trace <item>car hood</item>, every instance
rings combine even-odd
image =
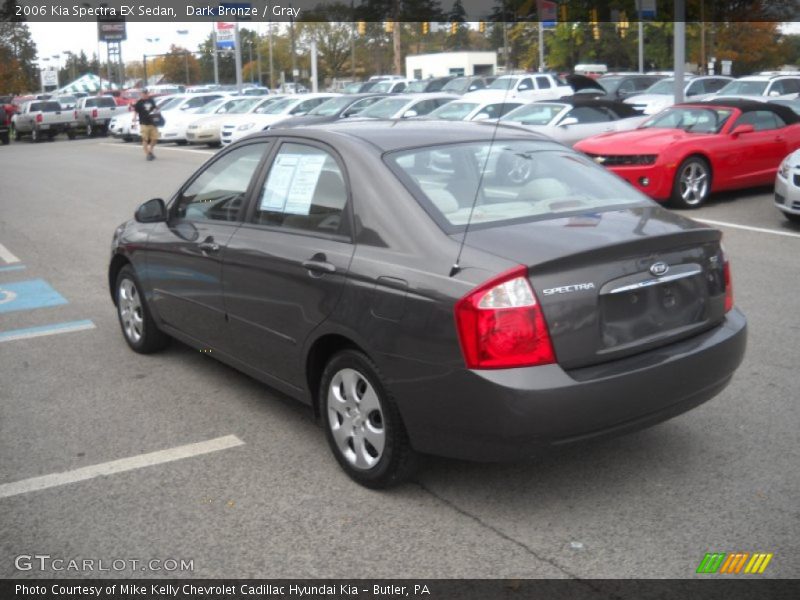
[[[667,129],[647,128],[628,131],[604,134],[592,137],[577,143],[576,149],[594,154],[619,154],[623,155],[642,154],[659,154],[665,147],[688,140],[696,141],[713,136],[717,134],[690,133],[679,129]]]
[[[199,126],[204,127],[214,127],[221,126],[222,123],[230,120],[233,115],[210,115],[192,120],[191,125]]]

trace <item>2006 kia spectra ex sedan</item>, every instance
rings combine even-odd
[[[172,336],[310,405],[321,419],[335,457],[351,478],[368,487],[385,487],[410,476],[419,452],[488,461],[528,457],[539,447],[637,429],[677,415],[713,397],[726,386],[743,357],[746,341],[745,317],[733,306],[730,272],[718,231],[667,211],[579,153],[530,132],[475,123],[369,121],[280,130],[246,138],[207,161],[168,202],[152,199],[115,232],[108,280],[126,341],[136,352],[155,352]]]

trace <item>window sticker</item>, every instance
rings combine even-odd
[[[326,156],[322,154],[281,154],[276,159],[266,183],[260,207],[261,211],[283,212],[287,214],[309,215],[315,189],[317,185]]]

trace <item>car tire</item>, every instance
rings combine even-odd
[[[15,141],[19,141],[23,138],[21,132],[14,127],[12,126],[13,133],[14,135],[14,139]]]
[[[787,213],[783,213],[785,218],[789,221],[793,223],[800,224],[800,214]]]
[[[33,143],[37,143],[41,141],[41,135],[38,129],[34,127],[31,131],[31,140]]]
[[[73,140],[76,138],[76,134],[72,129],[68,129],[66,133],[69,140]]]
[[[319,393],[319,404],[327,439],[335,458],[351,479],[368,488],[381,489],[400,484],[412,476],[416,469],[418,456],[412,448],[399,411],[390,393],[386,388],[376,365],[363,353],[353,350],[345,350],[336,354],[328,363],[322,375]]]
[[[128,344],[136,353],[149,354],[162,349],[169,343],[169,337],[158,329],[153,319],[137,278],[131,266],[126,264],[119,272],[115,286],[115,294],[118,317],[124,338]]]
[[[188,144],[188,141],[186,140],[176,140],[175,142],[177,145],[184,146]]]
[[[87,137],[94,137],[96,132],[92,124],[87,122],[86,127],[86,133]]]
[[[711,187],[712,172],[709,164],[704,158],[697,156],[691,156],[682,162],[676,172],[675,176],[670,204],[677,208],[695,209],[703,205],[708,197]]]

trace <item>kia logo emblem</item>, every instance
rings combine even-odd
[[[669,267],[666,263],[662,262],[656,262],[649,269],[652,275],[659,277],[664,275],[669,271]]]

